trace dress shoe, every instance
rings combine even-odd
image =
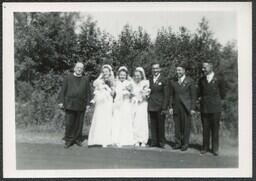
[[[76,145],[81,147],[82,146],[82,142],[77,140],[76,142],[75,140],[75,143]]]
[[[186,151],[188,148],[188,146],[182,146],[181,149],[181,151]]]
[[[147,144],[143,143],[142,142],[141,147],[146,147],[146,145]]]
[[[74,144],[71,142],[66,142],[64,148],[68,148],[72,146]]]
[[[202,153],[202,155],[207,153],[209,151],[205,150],[201,150],[200,153],[201,155]]]
[[[166,149],[170,149],[171,148],[169,144],[162,144],[161,143],[160,148]]]
[[[215,156],[218,156],[218,152],[213,152],[214,157]]]
[[[139,143],[135,143],[134,145],[135,147],[139,147],[141,145]]]
[[[155,143],[151,143],[150,146],[151,147],[157,147],[159,146]]]
[[[181,147],[181,146],[177,144],[172,148],[175,150],[182,148]]]
[[[165,144],[164,143],[160,143],[159,146],[161,148],[165,148]]]

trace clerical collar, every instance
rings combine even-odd
[[[74,72],[73,76],[74,75],[76,77],[82,77],[82,75],[78,75]]]

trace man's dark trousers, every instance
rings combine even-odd
[[[190,132],[191,124],[191,116],[185,108],[184,105],[183,106],[181,102],[177,105],[176,106],[177,110],[173,115],[173,117],[175,125],[175,144],[179,145],[180,146],[188,147],[189,145]]]
[[[150,111],[149,114],[150,114],[151,128],[151,144],[153,145],[160,146],[164,144],[165,144],[165,115],[158,111]]]
[[[66,143],[71,143],[75,141],[82,141],[82,133],[84,118],[84,111],[77,111],[69,110],[65,110],[65,130],[65,139]]]
[[[218,152],[219,144],[219,129],[220,119],[221,113],[219,112],[217,113],[201,113],[202,124],[203,128],[203,150],[209,150],[210,140],[210,134],[212,137],[212,141],[211,139],[212,145],[212,150],[214,153]]]

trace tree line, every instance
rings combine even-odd
[[[237,53],[236,42],[231,41],[224,45],[220,44],[209,28],[208,21],[204,17],[198,24],[198,28],[193,34],[185,27],[180,27],[178,32],[174,32],[171,26],[167,27],[160,27],[154,40],[151,39],[150,35],[141,27],[135,28],[128,24],[125,25],[117,38],[99,28],[96,20],[89,16],[85,19],[81,17],[79,13],[71,12],[52,12],[48,13],[30,12],[15,12],[14,17],[15,76],[16,110],[16,123],[21,126],[54,124],[57,129],[60,125],[62,115],[56,106],[56,98],[62,83],[62,76],[72,71],[73,66],[75,62],[80,61],[84,63],[85,67],[85,73],[93,80],[97,77],[102,64],[107,63],[112,65],[116,71],[120,65],[124,65],[128,67],[131,74],[136,66],[142,66],[146,71],[147,76],[150,76],[151,63],[157,61],[162,65],[164,74],[169,77],[173,77],[176,63],[181,62],[186,62],[188,68],[187,72],[193,79],[197,81],[201,75],[201,70],[200,66],[203,61],[210,61],[214,63],[215,70],[223,76],[227,83],[227,96],[224,102],[223,120],[224,130],[229,130],[237,136],[238,114],[238,80]],[[200,127],[199,125],[193,127]]]

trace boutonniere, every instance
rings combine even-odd
[[[162,82],[159,82],[158,85],[161,86],[162,84]]]
[[[183,81],[182,86],[184,86],[184,88],[187,84],[187,82],[185,81]]]
[[[182,83],[181,85],[185,87],[189,82],[186,78]]]

